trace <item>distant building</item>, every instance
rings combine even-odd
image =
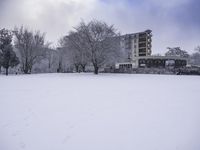
[[[151,46],[152,38],[151,40],[152,35],[152,31],[150,30],[145,30],[147,31],[137,33],[122,35],[121,38],[121,42],[120,44],[122,49],[126,52],[128,56],[126,57],[130,60],[132,60],[136,57],[143,56],[150,56],[152,51],[151,50],[152,44]]]
[[[187,65],[187,59],[185,58],[173,56],[169,57],[163,56],[151,56],[152,52],[152,32],[151,30],[147,30],[143,32],[141,32],[130,34],[122,35],[120,41],[121,51],[124,52],[125,55],[125,59],[122,61],[116,64],[116,68],[139,68],[144,67],[151,68],[164,68],[169,66],[173,66],[175,68],[179,68]]]

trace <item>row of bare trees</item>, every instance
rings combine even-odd
[[[119,56],[120,50],[119,34],[112,24],[111,26],[110,26],[103,22],[95,20],[94,20],[86,24],[86,23],[82,21],[78,26],[74,28],[74,31],[72,31],[66,36],[61,40],[61,45],[65,50],[65,51],[69,57],[70,63],[72,63],[75,67],[77,72],[81,71],[85,72],[86,65],[90,64],[93,66],[95,75],[96,74],[98,74],[100,68],[106,64],[111,64],[115,62]]]
[[[98,74],[100,68],[104,68],[106,66],[112,66],[122,58],[122,53],[120,45],[120,35],[117,30],[113,25],[109,25],[101,21],[93,20],[88,23],[86,23],[83,21],[65,36],[61,38],[59,42],[60,44],[58,48],[54,48],[50,47],[50,43],[45,41],[45,34],[38,31],[34,32],[22,26],[11,31],[4,29],[0,29],[0,72],[2,67],[6,69],[6,74],[8,74],[9,67],[14,67],[18,65],[19,70],[26,74],[32,73],[33,71],[38,73],[41,72],[64,72],[76,70],[74,71],[79,72],[85,72],[87,68],[91,68],[88,70],[93,70],[95,74]],[[190,63],[196,65],[200,65],[200,47],[198,47],[192,55],[190,55],[179,47],[172,47],[174,48],[169,48],[165,55],[168,56],[176,56],[185,57],[190,59]]]
[[[189,55],[187,51],[183,50],[179,47],[175,47],[171,48],[172,47],[167,47],[168,50],[165,54],[165,56],[176,56],[185,58],[189,58],[190,55]]]
[[[69,33],[69,35],[64,36],[60,41],[60,47],[56,49],[50,48],[50,44],[45,43],[45,35],[39,31],[34,32],[22,26],[19,28],[15,28],[10,37],[14,37],[14,48],[20,61],[20,66],[23,73],[27,74],[32,72],[33,68],[36,64],[40,65],[45,62],[47,65],[49,70],[51,70],[52,65],[57,65],[56,72],[62,72],[66,70],[66,67],[74,69],[78,72],[86,72],[86,66],[93,66],[94,73],[98,74],[100,68],[106,65],[110,64],[114,64],[120,56],[120,49],[119,34],[113,25],[109,26],[104,22],[94,20],[87,23],[87,24],[83,21]]]
[[[54,65],[57,58],[57,53],[54,49],[50,48],[50,44],[49,43],[45,43],[45,34],[38,31],[34,32],[22,26],[19,28],[15,28],[13,31],[5,29],[0,29],[0,72],[2,67],[6,69],[6,75],[8,75],[8,69],[17,66],[20,70],[16,69],[14,70],[27,74],[31,73],[34,66],[42,66],[42,62],[48,64],[48,69],[49,71],[44,71],[47,72],[52,72],[50,71],[52,67]]]
[[[170,47],[166,48],[169,50],[165,53],[165,56],[176,56],[186,58],[189,60],[189,64],[194,65],[198,65],[199,67],[200,63],[200,46],[197,46],[192,54],[189,54],[187,51],[183,50],[179,47]]]

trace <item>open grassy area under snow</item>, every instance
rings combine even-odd
[[[0,76],[0,150],[103,150],[200,150],[200,76],[150,75],[112,74],[102,74],[98,75],[88,74],[45,74],[38,75]]]

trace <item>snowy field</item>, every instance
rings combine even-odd
[[[92,74],[46,74],[38,75],[0,76],[0,150],[103,150],[200,150],[200,76],[151,75],[109,74],[101,74],[97,76]]]

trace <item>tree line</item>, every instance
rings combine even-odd
[[[1,68],[5,68],[6,72],[7,76],[9,68],[14,68],[15,73],[21,73],[28,74],[32,73],[53,72],[70,72],[74,71],[79,72],[85,72],[89,70],[93,70],[96,75],[100,71],[98,70],[106,66],[113,66],[117,62],[121,61],[123,54],[120,45],[120,34],[117,29],[113,26],[101,21],[93,20],[87,23],[81,21],[78,26],[74,27],[73,31],[70,31],[69,34],[63,37],[59,41],[59,46],[56,48],[52,48],[50,43],[45,41],[45,34],[39,31],[40,30],[34,32],[22,26],[11,31],[7,29],[0,29],[0,71],[1,73]],[[198,47],[192,55],[190,55],[179,47],[172,48],[168,48],[166,56],[177,56],[190,58],[191,64],[200,65],[200,47]]]

